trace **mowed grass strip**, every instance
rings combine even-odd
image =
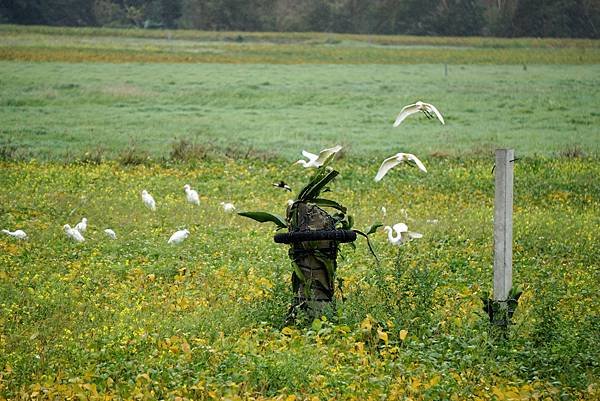
[[[53,28],[28,30],[7,27],[0,41],[0,60],[127,63],[131,62],[158,63],[220,63],[319,64],[426,64],[430,63],[471,64],[600,64],[600,46],[596,40],[516,40],[476,38],[434,38],[309,34],[213,33],[179,31],[165,32],[117,30]]]
[[[21,156],[45,159],[76,159],[88,152],[102,152],[104,157],[114,160],[128,147],[146,152],[154,159],[169,158],[173,144],[183,138],[211,151],[239,155],[258,153],[270,157],[296,161],[303,149],[315,152],[322,148],[342,144],[345,152],[357,158],[380,160],[399,151],[411,152],[420,156],[429,154],[469,156],[490,155],[495,147],[514,147],[519,156],[538,154],[550,155],[573,151],[590,155],[597,154],[600,146],[600,113],[591,106],[600,102],[600,84],[597,66],[490,66],[472,65],[450,66],[446,78],[443,65],[345,65],[189,64],[33,63],[0,61],[0,142],[8,159],[10,146],[17,147]],[[392,124],[400,108],[417,100],[427,101],[439,108],[446,120],[445,126],[420,114],[412,116],[395,129]]]
[[[423,158],[429,173],[403,166],[391,171],[378,185],[372,181],[378,165],[348,159],[334,162],[341,173],[328,196],[346,205],[360,229],[382,218],[380,206],[387,206],[386,225],[402,221],[425,236],[400,250],[388,245],[382,231],[371,237],[382,261],[378,266],[359,239],[356,252],[347,247],[339,261],[338,309],[316,323],[284,328],[283,321],[290,299],[290,266],[285,246],[272,243],[273,227],[222,212],[219,201],[233,201],[240,210],[264,210],[282,213],[289,195],[270,184],[284,178],[297,192],[309,174],[299,166],[286,170],[286,164],[243,161],[125,168],[111,162],[94,166],[79,164],[0,163],[0,186],[11,189],[0,193],[0,227],[24,228],[31,238],[23,243],[0,235],[0,396],[8,399],[27,398],[109,397],[146,399],[273,398],[365,399],[369,396],[431,400],[481,397],[539,399],[554,398],[595,399],[598,382],[598,271],[600,227],[597,223],[600,194],[596,181],[600,166],[595,160],[522,158],[515,166],[515,228],[514,283],[524,289],[507,341],[493,338],[480,298],[492,285],[492,241],[493,189],[492,160],[456,160]],[[63,234],[62,224],[76,222],[84,216],[90,219],[85,244],[74,244]],[[189,182],[202,195],[200,208],[187,203],[182,189]],[[165,243],[175,229],[186,227],[191,237],[178,247]],[[156,197],[158,210],[154,213],[144,207],[139,192],[145,188]],[[113,242],[101,231],[110,226],[119,238]]]

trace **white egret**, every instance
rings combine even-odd
[[[77,242],[84,242],[85,240],[81,233],[77,230],[73,228],[71,228],[69,224],[64,224],[63,228],[67,236],[73,240]]]
[[[78,222],[74,228],[74,229],[78,231],[82,234],[87,230],[87,225],[88,219],[84,217],[79,223]]]
[[[385,206],[381,206],[381,212],[384,218],[387,216],[387,208],[386,210]]]
[[[391,227],[389,226],[384,226],[384,231],[386,231],[388,236],[388,242],[393,245],[397,246],[409,241],[415,238],[422,238],[422,234],[415,232],[408,231],[408,226],[404,223],[398,223]]]
[[[173,234],[172,234],[168,241],[168,244],[178,244],[182,242],[188,237],[190,233],[189,230],[185,229],[177,231]]]
[[[24,240],[28,238],[27,234],[22,230],[19,229],[12,232],[6,229],[3,229],[2,232],[12,237],[22,240]]]
[[[109,237],[114,240],[117,238],[115,231],[114,231],[111,229],[105,229],[104,231],[108,237]]]
[[[227,202],[220,202],[220,203],[223,208],[224,212],[229,213],[231,213],[235,211],[236,209],[233,203]]]
[[[394,122],[393,127],[399,126],[407,117],[420,111],[422,112],[430,119],[437,117],[441,124],[445,124],[444,120],[441,114],[436,107],[431,104],[422,102],[423,101],[418,101],[414,104],[404,106]]]
[[[154,211],[156,210],[156,204],[154,198],[144,189],[141,193],[142,199],[145,205],[149,208]]]
[[[320,151],[318,155],[303,150],[302,153],[304,157],[309,158],[306,160],[301,159],[294,163],[299,164],[306,168],[314,167],[318,167],[322,166],[325,161],[333,154],[335,154],[341,150],[342,146],[338,145],[331,148],[327,148]]]
[[[184,185],[187,201],[195,205],[199,205],[200,201],[199,196],[197,191],[192,189],[191,188],[189,184]]]
[[[421,171],[428,172],[423,164],[415,155],[407,153],[397,153],[397,154],[386,159],[382,163],[375,177],[375,181],[380,181],[387,173],[391,169],[397,165],[403,162],[414,162]]]

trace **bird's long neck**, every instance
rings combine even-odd
[[[2,229],[2,232],[11,235],[9,234],[13,234],[13,233],[6,229]]]
[[[399,237],[399,235],[395,236],[392,232],[393,232],[393,230],[390,226],[386,226],[385,229],[387,232],[389,242],[394,243],[398,241]]]

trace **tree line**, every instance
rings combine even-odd
[[[600,0],[334,0],[0,0],[0,23],[70,26],[95,26],[246,31],[311,31],[344,33],[467,36],[600,38]]]

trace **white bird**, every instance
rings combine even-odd
[[[408,231],[408,226],[404,223],[398,223],[391,227],[389,226],[384,226],[384,231],[386,231],[388,236],[388,242],[393,245],[400,245],[413,239],[414,238],[422,238],[422,234],[415,232]]]
[[[168,240],[168,244],[178,244],[180,243],[188,237],[190,233],[189,230],[185,229],[184,230],[180,230],[171,235],[170,239]]]
[[[85,233],[85,232],[87,228],[87,218],[84,217],[79,223],[78,222],[74,228],[74,229],[78,231],[82,234]]]
[[[111,229],[105,229],[104,231],[108,237],[109,237],[114,240],[117,238],[115,231],[114,231]]]
[[[397,165],[403,162],[414,162],[421,171],[428,172],[423,164],[415,155],[407,153],[397,153],[397,154],[386,159],[382,163],[375,177],[375,181],[380,181],[387,173],[391,169]]]
[[[143,190],[141,194],[144,204],[149,208],[154,211],[156,210],[156,204],[154,198],[145,190]]]
[[[383,217],[386,217],[387,215],[387,208],[386,210],[385,206],[381,206],[381,210]]]
[[[396,119],[392,127],[397,127],[409,116],[420,111],[421,111],[430,119],[434,118],[434,114],[442,124],[445,124],[444,120],[441,114],[436,107],[431,104],[422,102],[423,101],[418,101],[414,104],[411,104],[403,107]]]
[[[64,224],[63,228],[67,236],[77,242],[84,242],[85,240],[81,233],[77,230],[73,228],[71,228],[69,224]]]
[[[189,184],[184,185],[185,194],[188,202],[199,206],[200,202],[199,196],[197,191],[192,189],[191,188]]]
[[[301,159],[295,162],[295,164],[301,164],[304,168],[316,167],[320,167],[331,155],[335,154],[341,150],[342,146],[338,145],[331,148],[327,148],[320,151],[318,155],[303,150],[302,153],[304,157],[308,158],[308,160]]]
[[[221,206],[222,204],[223,209],[226,213],[230,213],[236,210],[235,205],[234,207],[233,203],[225,202],[220,202]]]
[[[3,229],[2,232],[8,235],[21,240],[24,240],[28,238],[27,234],[22,230],[19,229],[12,232],[6,229]]]

